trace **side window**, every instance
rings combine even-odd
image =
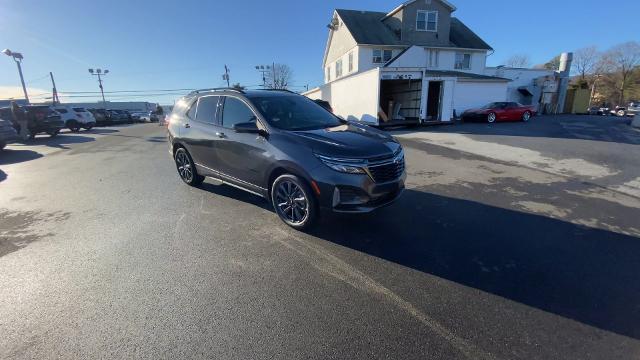
[[[222,126],[228,128],[232,128],[235,124],[239,123],[256,121],[256,117],[251,109],[242,101],[236,98],[232,97],[226,97],[225,99],[223,112],[222,113]]]
[[[216,122],[216,115],[218,104],[219,96],[207,96],[201,97],[198,101],[197,108],[196,121],[213,124],[217,123]]]
[[[196,113],[197,107],[198,102],[196,100],[191,106],[188,111],[186,115],[189,119],[194,120],[195,120]]]

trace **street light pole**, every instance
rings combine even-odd
[[[109,73],[109,70],[104,69],[104,73],[100,68],[93,70],[95,69],[88,69],[88,70],[90,74],[98,77],[99,86],[101,93],[103,105],[103,109],[106,109],[106,103],[104,95],[102,80],[101,76]]]
[[[26,87],[21,67],[21,62],[23,58],[23,54],[16,52],[12,52],[12,51],[8,49],[3,49],[2,53],[13,58],[17,65],[20,78],[22,87],[23,89],[25,99],[28,105],[30,102],[28,96]]]

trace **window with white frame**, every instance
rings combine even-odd
[[[373,52],[373,63],[385,63],[392,59],[392,50],[380,49],[374,49]]]
[[[374,49],[373,52],[373,63],[382,63],[382,50],[380,49]]]
[[[455,69],[468,70],[471,68],[471,54],[469,53],[456,53],[455,58]]]
[[[349,52],[348,57],[348,71],[350,74],[353,70],[353,52]]]
[[[433,68],[438,68],[439,66],[439,58],[440,50],[435,49],[431,49],[429,50],[428,67]]]
[[[438,13],[437,11],[432,11],[418,10],[416,20],[416,31],[428,31],[435,32],[437,31]]]
[[[336,78],[338,78],[342,76],[342,59],[340,59],[336,61]]]
[[[326,80],[327,82],[331,81],[331,66],[328,66],[326,69]]]
[[[383,60],[385,63],[391,60],[392,56],[392,50],[383,50]]]

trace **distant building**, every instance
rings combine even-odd
[[[21,106],[26,105],[27,105],[27,101],[24,99],[0,99],[0,107],[6,107],[10,106],[12,101],[16,101],[17,104]]]

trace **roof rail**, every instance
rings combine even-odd
[[[188,95],[198,94],[199,93],[204,92],[223,91],[232,91],[237,92],[242,94],[246,93],[244,91],[236,88],[230,87],[222,87],[218,88],[211,88],[199,89],[191,91]]]
[[[281,91],[297,94],[297,93],[288,89],[264,89],[262,90],[271,91]]]

